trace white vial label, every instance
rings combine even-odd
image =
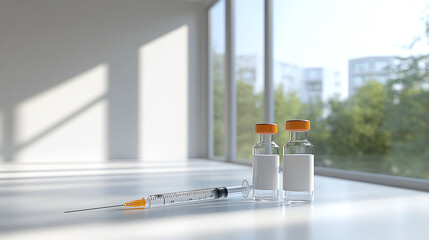
[[[263,190],[278,190],[279,186],[279,155],[272,154],[274,155],[253,155],[252,165],[253,171],[253,183],[254,189]]]
[[[284,159],[283,170],[283,190],[288,191],[314,191],[314,154],[284,154],[283,161]]]

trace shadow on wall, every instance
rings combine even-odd
[[[0,9],[0,80],[0,160],[13,161],[99,161],[105,159],[182,160],[188,157],[189,98],[196,97],[187,91],[194,81],[197,82],[199,66],[190,65],[197,56],[197,50],[188,46],[197,40],[198,15],[202,8],[198,4],[172,1],[147,1],[125,2],[93,0],[81,1],[2,2]]]

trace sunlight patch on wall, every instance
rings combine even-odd
[[[73,161],[101,161],[105,159],[106,151],[106,122],[105,117],[108,105],[106,100],[101,100],[88,109],[77,115],[44,137],[30,144],[16,153],[16,160],[23,161],[50,161],[54,162]]]
[[[107,104],[105,100],[105,96],[108,90],[107,80],[108,76],[108,66],[105,64],[101,64],[93,68],[68,80],[61,84],[34,96],[20,103],[15,111],[16,121],[15,129],[16,147],[15,159],[20,160],[29,160],[34,159],[43,160],[78,160],[84,158],[88,161],[88,158],[100,159],[105,157],[106,147],[106,128]]]
[[[142,46],[139,52],[139,98],[140,130],[139,134],[140,138],[140,158],[144,160],[185,160],[188,156],[188,61],[188,35],[189,30],[186,24]]]

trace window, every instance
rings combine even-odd
[[[225,152],[224,140],[225,138],[225,92],[226,87],[225,78],[225,1],[219,1],[210,8],[208,13],[209,21],[209,69],[213,92],[213,105],[212,122],[213,120],[212,132],[213,156],[224,156]]]
[[[237,121],[236,125],[237,133],[237,142],[236,159],[246,159],[250,160],[253,146],[257,143],[257,137],[253,130],[255,124],[264,122],[264,82],[263,78],[264,74],[263,57],[263,38],[264,34],[263,23],[263,0],[235,0],[235,45],[235,62],[237,102]]]
[[[352,81],[353,81],[353,85],[357,87],[359,87],[363,85],[364,83],[364,78],[360,76],[356,76],[358,77],[354,77]]]
[[[237,92],[235,98],[237,102],[236,137],[237,159],[250,159],[251,150],[257,139],[252,129],[255,123],[264,121],[264,109],[273,109],[274,120],[279,126],[279,134],[274,138],[280,147],[289,139],[283,126],[287,119],[310,119],[312,126],[309,136],[315,147],[315,166],[341,169],[429,179],[429,147],[429,122],[429,104],[429,61],[428,27],[423,19],[428,19],[427,1],[421,0],[382,1],[358,0],[345,1],[325,0],[319,1],[309,0],[273,1],[273,48],[274,58],[272,63],[273,73],[272,89],[265,89],[264,68],[264,0],[254,1],[235,0],[235,72]],[[264,106],[264,95],[271,91],[275,99],[273,105]]]
[[[370,71],[370,67],[369,62],[358,62],[354,64],[354,72],[357,73],[364,73]]]
[[[389,62],[383,61],[377,61],[374,63],[374,67],[375,71],[380,72],[388,72]]]
[[[321,87],[313,81],[308,82],[307,88],[300,86],[290,91],[280,84],[276,85],[275,107],[276,121],[282,124],[286,119],[297,118],[311,119],[312,129],[309,134],[310,141],[315,145],[315,162],[317,166],[429,179],[429,133],[429,104],[429,91],[422,86],[429,81],[427,77],[429,64],[427,39],[425,35],[425,22],[419,19],[428,19],[428,13],[421,15],[427,8],[427,1],[379,1],[361,0],[341,1],[325,0],[321,1],[303,0],[294,0],[288,1],[274,0],[274,45],[275,61],[297,65],[303,69],[316,68],[326,70],[321,80]],[[341,96],[336,97],[329,82],[338,82],[338,79],[331,81],[329,71],[338,71],[343,88]],[[312,93],[317,89],[321,89],[322,101],[312,101]],[[286,141],[286,134],[283,130],[277,138],[280,145]],[[417,37],[422,38],[410,51],[400,46],[410,46]],[[398,57],[403,57],[396,65],[388,67]],[[349,85],[350,92],[345,88]]]
[[[387,75],[378,75],[374,77],[375,80],[380,83],[384,85],[386,84],[390,77]]]
[[[321,91],[322,89],[322,82],[318,81],[314,82],[307,82],[307,90],[312,91]]]
[[[319,70],[314,69],[310,69],[306,71],[307,78],[312,80],[316,79],[320,79],[321,77],[321,71]]]

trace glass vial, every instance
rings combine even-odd
[[[290,120],[286,122],[286,130],[289,131],[289,141],[284,145],[283,150],[283,197],[286,202],[291,203],[299,203],[312,202],[314,198],[314,162],[313,145],[307,140],[307,134],[310,129],[310,120]]]
[[[277,201],[279,197],[279,166],[280,162],[279,151],[279,146],[274,142],[273,137],[277,132],[277,124],[255,124],[255,131],[259,136],[259,141],[253,148],[252,168],[253,170],[253,199],[257,201]]]

